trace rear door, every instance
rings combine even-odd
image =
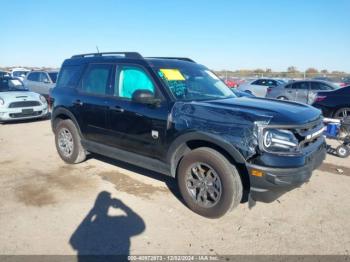
[[[107,99],[108,94],[111,87],[111,82],[113,70],[113,64],[90,64],[86,69],[83,75],[78,92],[79,94],[73,102],[75,109],[78,113],[81,130],[85,138],[95,142],[106,143],[105,137],[108,133],[107,122],[107,112],[108,108]]]

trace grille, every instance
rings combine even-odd
[[[8,115],[12,118],[19,118],[23,117],[36,116],[40,115],[43,112],[41,111],[33,111],[35,112],[25,113],[12,113]]]
[[[40,102],[36,101],[17,101],[19,102],[14,102],[9,104],[9,108],[17,108],[28,107],[39,106],[40,104]]]
[[[296,136],[299,141],[300,147],[305,148],[316,142],[320,139],[322,138],[323,134],[324,127],[323,120],[324,119],[320,118],[319,119],[309,124],[308,124],[301,128],[293,130]]]

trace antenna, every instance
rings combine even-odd
[[[98,46],[96,46],[97,52],[98,53],[100,53],[99,50]]]

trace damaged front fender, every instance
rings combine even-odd
[[[228,108],[224,106],[212,106],[208,107],[205,102],[192,102],[176,102],[173,107],[169,119],[171,128],[175,128],[177,136],[186,136],[185,140],[190,139],[211,139],[215,141],[221,141],[219,146],[223,147],[227,150],[238,152],[243,158],[246,161],[257,153],[258,147],[258,130],[257,123],[269,124],[271,117],[253,110],[248,110],[242,111],[237,108],[232,107]]]

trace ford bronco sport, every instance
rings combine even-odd
[[[282,193],[299,186],[310,178],[312,171],[320,165],[325,157],[325,141],[323,135],[323,125],[320,111],[312,107],[292,102],[258,98],[238,97],[210,70],[187,58],[145,58],[134,52],[115,52],[78,55],[64,61],[60,71],[57,83],[51,94],[53,103],[52,124],[58,153],[65,162],[73,164],[84,161],[88,153],[97,153],[155,171],[176,178],[183,198],[188,207],[198,214],[213,218],[222,216],[241,202],[243,193],[251,194],[253,199],[274,199]]]

